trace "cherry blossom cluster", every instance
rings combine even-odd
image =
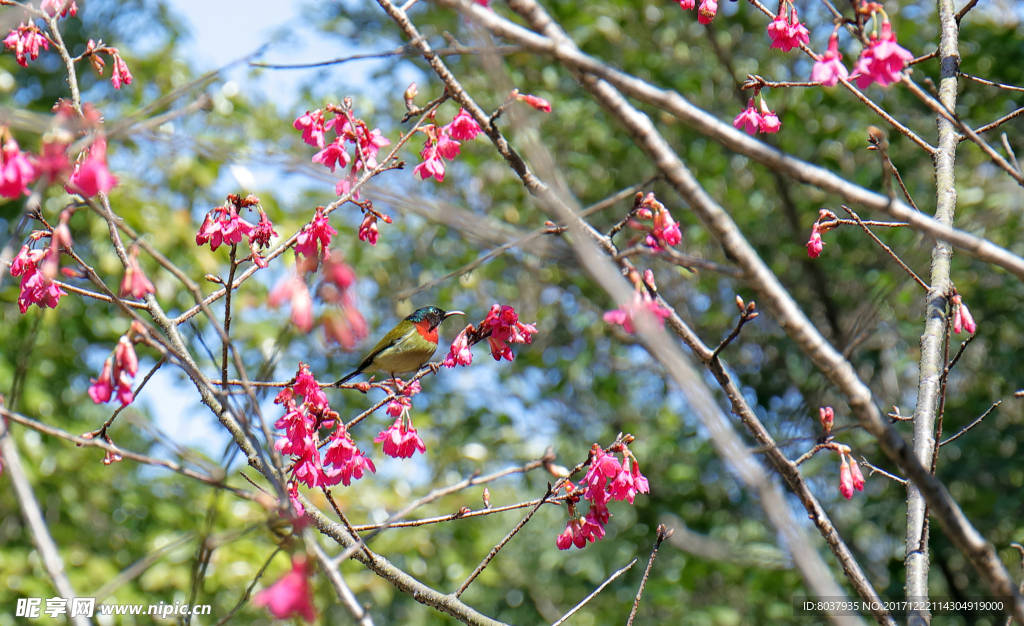
[[[292,570],[286,574],[272,585],[256,593],[253,597],[253,605],[266,608],[275,619],[286,619],[298,616],[308,622],[313,622],[316,618],[316,612],[313,603],[312,588],[310,582],[310,568],[308,560],[298,557],[293,557]]]
[[[568,504],[570,518],[563,533],[556,538],[556,545],[562,551],[572,547],[583,548],[587,542],[593,543],[605,536],[605,528],[611,516],[607,504],[613,500],[620,501],[625,500],[632,504],[637,493],[649,493],[649,482],[640,472],[639,463],[624,441],[611,446],[607,451],[594,442],[590,453],[589,467],[581,484],[575,488],[570,481],[564,484],[569,495]],[[578,515],[576,507],[580,500],[579,489],[583,489],[582,496],[589,504],[589,510],[585,516]],[[613,455],[617,452],[621,453],[621,462]]]
[[[156,293],[154,286],[144,273],[138,261],[138,250],[137,246],[132,246],[128,258],[128,263],[120,287],[119,295],[123,298],[129,296],[140,300],[146,296],[144,295]]]
[[[325,108],[307,112],[296,119],[293,124],[294,129],[301,131],[303,141],[321,150],[312,157],[312,161],[328,168],[334,173],[337,167],[349,168],[347,175],[337,182],[335,190],[339,197],[352,191],[359,178],[359,173],[375,170],[378,166],[377,157],[380,149],[391,144],[378,128],[371,130],[366,122],[352,114],[352,102],[347,97],[342,105],[327,104]],[[391,223],[391,218],[373,210],[372,206],[359,204],[365,213],[358,234],[359,239],[375,245],[379,235],[377,224],[378,217],[386,223]],[[357,188],[351,196],[354,201],[360,200],[360,194]],[[329,143],[327,135],[332,129],[336,135]],[[352,146],[352,154],[347,150]]]
[[[698,9],[698,21],[702,24],[707,25],[713,20],[717,13],[718,7],[716,0],[702,0]],[[679,0],[680,7],[684,10],[692,10],[696,5],[695,0]]]
[[[481,132],[481,128],[471,115],[461,108],[453,119],[448,125],[429,124],[418,129],[426,135],[426,141],[419,155],[423,161],[414,168],[414,175],[425,181],[433,176],[438,182],[443,182],[446,169],[446,161],[452,161],[459,155],[461,148],[461,141],[472,140]]]
[[[100,55],[102,53],[110,56],[113,66],[112,70],[111,83],[115,89],[120,89],[123,84],[130,85],[133,79],[128,67],[116,47],[107,46],[103,44],[102,40],[98,43],[91,39],[87,42],[86,49],[80,58],[89,58],[93,68],[98,75],[102,75],[105,68],[105,62]]]
[[[514,355],[508,343],[520,343],[531,344],[532,336],[538,332],[535,324],[527,324],[520,322],[519,315],[512,306],[496,304],[490,309],[485,319],[476,326],[469,324],[458,334],[443,362],[444,366],[453,368],[457,365],[469,366],[473,359],[471,347],[487,338],[492,358],[498,361],[504,359],[508,361],[514,360]]]
[[[341,483],[347,486],[353,480],[361,478],[367,471],[375,472],[374,463],[360,452],[338,416],[330,407],[326,395],[312,375],[307,365],[301,362],[295,379],[276,396],[274,403],[284,406],[285,415],[275,422],[276,428],[284,430],[286,434],[275,442],[275,450],[292,457],[290,489],[294,494],[298,482],[311,487],[331,486]],[[322,457],[320,450],[320,429],[334,429],[328,440],[328,445]],[[302,515],[301,507],[296,506],[298,514]]]
[[[41,48],[49,50],[49,39],[32,23],[21,23],[17,29],[12,29],[4,40],[5,49],[14,51],[18,64],[24,67],[28,67],[28,60],[37,60]]]
[[[814,258],[819,257],[826,243],[822,239],[822,235],[832,229],[828,224],[835,219],[835,214],[826,209],[819,210],[819,218],[812,226],[812,231],[809,239],[806,245],[809,257]]]
[[[222,245],[236,245],[246,238],[251,251],[251,260],[262,269],[268,266],[263,254],[270,244],[271,237],[277,236],[272,223],[261,206],[259,198],[251,194],[243,198],[235,194],[228,194],[224,205],[215,207],[208,212],[196,236],[196,244],[200,246],[209,244],[213,252]],[[246,209],[258,212],[259,222],[255,226],[241,217],[239,212]]]
[[[133,343],[133,339],[143,335],[144,331],[142,326],[137,321],[133,321],[127,333],[120,338],[114,351],[105,361],[98,379],[92,379],[88,392],[91,399],[97,404],[102,404],[110,401],[113,396],[124,406],[130,404],[134,398],[132,387],[132,380],[138,372],[138,360]],[[107,460],[103,462],[110,464]]]
[[[678,245],[682,240],[682,235],[680,227],[664,204],[657,200],[654,193],[647,193],[630,214],[627,225],[645,234],[644,245],[648,246],[651,250],[657,252],[667,247]],[[652,221],[651,226],[637,221],[637,219]]]
[[[635,270],[630,272],[629,277],[634,284],[635,289],[633,302],[627,305],[622,305],[617,309],[606,311],[603,316],[604,322],[622,327],[625,332],[629,334],[635,333],[635,317],[639,311],[646,310],[659,325],[663,327],[665,319],[671,316],[671,311],[661,306],[652,295],[656,290],[653,273],[650,269],[645,269],[642,280]]]
[[[426,449],[423,441],[419,436],[412,423],[410,412],[412,405],[411,398],[422,390],[419,381],[404,383],[397,379],[391,383],[394,387],[394,392],[387,406],[386,412],[389,416],[397,418],[394,423],[375,437],[374,442],[383,444],[382,449],[385,454],[394,458],[410,458],[417,452],[424,453]]]
[[[322,316],[321,321],[327,339],[348,351],[355,349],[368,334],[368,326],[357,305],[356,296],[356,272],[346,261],[344,255],[340,250],[328,250],[325,246],[322,253],[322,279],[316,287],[316,293],[322,302],[329,305]],[[315,272],[321,265],[317,256],[303,258],[297,254],[294,273],[289,273],[274,286],[268,296],[267,304],[274,309],[288,301],[291,308],[291,322],[304,333],[311,331],[315,324],[312,296],[305,277]]]
[[[955,287],[951,289],[953,294],[950,298],[953,318],[953,329],[954,333],[959,334],[965,330],[972,335],[977,332],[977,326],[974,319],[967,306],[963,303],[962,298],[956,291]]]
[[[779,5],[778,12],[766,29],[771,40],[771,48],[777,48],[784,52],[788,52],[793,49],[809,43],[809,30],[799,22],[796,8],[787,0],[783,0]]]
[[[18,302],[21,314],[25,314],[32,303],[42,308],[55,308],[62,296],[67,295],[54,280],[59,272],[60,247],[70,248],[73,244],[67,222],[71,214],[65,210],[61,215],[59,224],[50,231],[33,231],[29,237],[29,242],[24,245],[11,263],[10,272],[12,276],[21,278]],[[33,248],[36,242],[46,237],[50,238],[49,245],[44,248]]]

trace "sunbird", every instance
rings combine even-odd
[[[418,371],[432,357],[438,346],[438,328],[443,321],[452,315],[466,315],[460,311],[446,311],[434,306],[426,306],[418,309],[408,316],[383,337],[361,363],[356,370],[337,381],[333,386],[339,386],[361,373],[369,371],[378,371],[390,374],[393,378],[398,374]]]

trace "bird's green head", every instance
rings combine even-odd
[[[428,322],[430,331],[437,328],[446,318],[455,315],[465,315],[460,311],[446,311],[434,306],[426,306],[418,309],[404,319],[414,323]]]

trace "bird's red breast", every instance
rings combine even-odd
[[[426,320],[416,322],[412,322],[417,331],[425,340],[437,345],[439,339],[438,334],[438,330],[436,327],[432,329],[430,327],[430,322]]]

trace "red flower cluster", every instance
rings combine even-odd
[[[591,505],[585,517],[578,517],[574,509],[578,498],[570,498],[570,519],[564,532],[557,537],[556,544],[560,550],[566,550],[574,545],[578,548],[583,548],[587,542],[595,542],[605,536],[605,527],[611,516],[606,505],[612,500],[626,500],[633,505],[636,493],[649,493],[649,482],[640,471],[638,462],[625,443],[618,444],[611,449],[622,453],[622,463],[595,443],[591,451],[590,466],[580,486],[584,488],[583,497]]]
[[[396,393],[392,396],[387,408],[387,414],[397,419],[390,427],[383,431],[374,439],[374,443],[383,443],[383,452],[394,458],[410,458],[417,451],[421,453],[426,452],[424,443],[413,426],[410,414],[412,403],[410,398],[420,392],[421,388],[419,381],[404,384],[399,380],[394,381]]]
[[[519,321],[518,313],[511,306],[494,304],[485,319],[480,325],[480,331],[489,332],[488,340],[490,345],[492,357],[498,362],[503,358],[509,361],[514,360],[514,355],[506,342],[531,344],[533,334],[538,332],[535,324],[524,324]]]
[[[298,117],[293,124],[295,129],[302,131],[302,137],[305,142],[322,150],[312,157],[312,161],[328,167],[333,173],[339,165],[343,168],[351,166],[347,176],[339,181],[336,186],[336,193],[340,196],[350,192],[354,183],[358,180],[358,171],[375,169],[378,164],[376,160],[380,148],[390,145],[390,140],[384,137],[379,129],[370,130],[367,124],[359,118],[348,119],[347,104],[345,108],[330,104],[324,109],[318,109]],[[326,144],[326,132],[335,129],[335,138],[330,144]],[[348,153],[347,144],[352,144],[354,156]],[[334,116],[330,120],[325,117],[324,111]],[[358,191],[352,197],[358,201],[359,197]]]
[[[139,332],[138,322],[133,322],[129,332],[120,338],[113,355],[105,360],[102,370],[98,379],[93,379],[88,394],[96,404],[107,403],[114,395],[121,402],[122,406],[126,406],[132,402],[134,398],[131,379],[138,373],[138,359],[132,341],[132,337]]]
[[[654,290],[655,286],[652,270],[647,269],[644,273],[643,282],[635,271],[629,275],[635,287],[634,300],[630,305],[622,305],[617,309],[604,312],[603,318],[606,323],[622,326],[626,333],[632,334],[636,331],[634,323],[636,312],[643,309],[648,311],[660,325],[664,326],[664,320],[671,316],[671,311],[662,307],[653,297],[647,286]]]
[[[830,37],[827,50],[813,66],[811,74],[811,80],[819,83],[823,86],[828,87],[836,85],[840,78],[844,79],[848,78],[849,73],[841,61],[842,55],[838,50],[838,25]]]
[[[462,108],[451,122],[444,126],[432,124],[419,129],[426,134],[427,139],[420,156],[424,161],[414,168],[414,174],[423,180],[433,177],[439,182],[443,182],[446,168],[445,160],[451,161],[460,154],[461,146],[460,140],[472,140],[481,132],[481,128],[469,113]]]
[[[785,52],[809,43],[809,32],[805,26],[799,22],[796,9],[789,2],[781,2],[778,13],[772,22],[767,26],[767,31],[772,41],[770,48],[777,48]],[[785,11],[786,5],[791,6],[791,11]]]
[[[209,244],[214,251],[222,244],[234,245],[240,243],[243,238],[247,238],[251,254],[250,259],[260,268],[267,268],[267,262],[263,254],[269,246],[271,237],[277,236],[272,223],[260,205],[259,198],[251,194],[243,198],[235,194],[228,194],[225,205],[215,207],[206,215],[199,231],[196,236],[196,243],[201,246]],[[258,224],[254,225],[239,216],[239,212],[244,209],[255,210],[259,216]]]
[[[296,268],[297,272],[288,276],[280,281],[270,292],[267,299],[267,305],[273,308],[279,308],[287,299],[291,306],[291,321],[302,333],[307,333],[312,330],[314,322],[312,310],[313,302],[301,268],[302,263],[296,262]]]
[[[51,244],[45,249],[30,249],[28,244],[24,245],[10,265],[10,274],[15,277],[21,276],[20,291],[18,301],[20,312],[24,314],[32,303],[42,308],[56,308],[61,296],[68,295],[53,280],[57,273],[59,252],[57,247],[60,242],[57,237],[51,236]],[[41,231],[34,231],[30,237],[31,242],[49,235]]]
[[[105,68],[105,63],[99,53],[104,53],[109,55],[113,63],[113,68],[111,78],[111,82],[115,89],[120,89],[122,84],[131,84],[133,78],[126,63],[121,56],[117,48],[103,45],[102,40],[98,43],[90,39],[87,44],[83,57],[88,57],[93,67],[97,74],[102,75]]]
[[[49,44],[48,38],[32,23],[27,24],[21,23],[17,29],[12,29],[3,42],[7,50],[14,50],[18,64],[24,67],[28,67],[28,59],[34,60],[38,58],[41,47],[48,50]]]
[[[315,214],[312,220],[303,227],[296,240],[294,247],[296,252],[310,258],[318,258],[318,241],[322,250],[326,252],[331,243],[331,238],[338,233],[329,223],[328,219],[324,212],[325,207],[320,206],[316,208]]]
[[[887,18],[883,18],[881,36],[871,33],[869,46],[863,50],[854,69],[857,87],[863,89],[876,82],[883,87],[887,86],[901,79],[901,72],[914,57],[910,52],[896,43],[896,35],[892,31],[891,25]]]
[[[84,157],[75,164],[73,171],[65,187],[69,193],[77,193],[87,198],[92,197],[101,192],[106,194],[118,183],[118,179],[108,170],[106,155],[107,144],[105,138],[100,136],[83,153]]]
[[[959,294],[954,293],[951,298],[951,302],[953,314],[953,330],[957,335],[965,330],[972,335],[977,332],[977,326],[974,319],[967,306],[963,303],[962,298]]]
[[[864,490],[865,481],[857,461],[851,458],[849,464],[845,453],[840,451],[841,462],[840,473],[840,492],[847,500],[851,500],[855,490],[861,492]]]
[[[310,487],[330,486],[340,483],[349,485],[352,479],[360,479],[366,471],[375,472],[373,462],[363,456],[338,418],[337,414],[330,409],[326,396],[304,362],[300,363],[295,381],[280,392],[273,402],[283,405],[287,413],[274,424],[277,428],[285,430],[285,435],[275,442],[275,449],[293,457],[292,478]],[[321,459],[319,448],[320,441],[319,429],[336,427],[327,451]],[[302,398],[301,403],[297,401],[298,396]]]
[[[20,150],[19,145],[13,138],[9,138],[4,144],[0,156],[0,195],[9,198],[15,198],[22,194],[29,194],[28,184],[34,181],[38,175],[36,169]]]

